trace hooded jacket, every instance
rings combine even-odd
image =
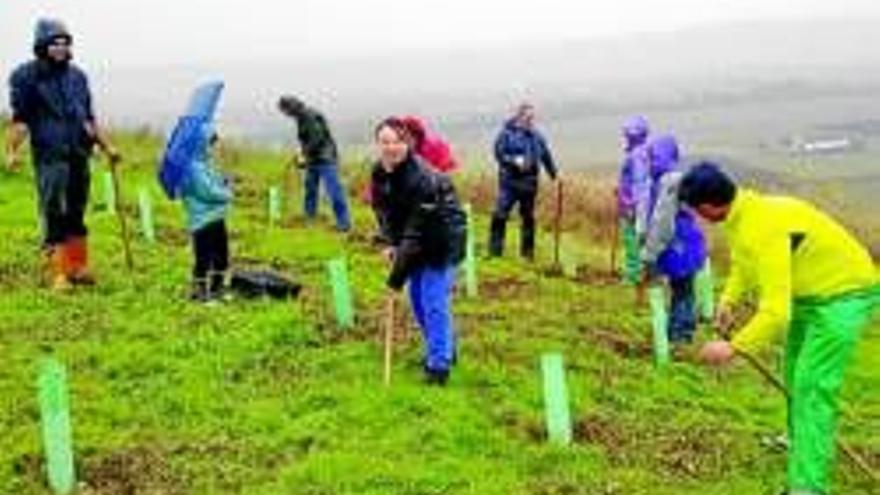
[[[232,192],[223,176],[212,167],[209,148],[205,146],[200,149],[191,165],[187,169],[187,173],[182,183],[180,195],[187,214],[189,232],[195,232],[214,222],[225,219],[228,210],[228,206],[232,199]],[[213,135],[214,129],[212,125],[206,123],[202,128],[206,136],[205,141],[209,141],[209,136]]]
[[[639,116],[627,119],[622,129],[622,133],[625,140],[625,156],[622,164],[617,188],[618,214],[622,217],[638,222],[637,231],[643,233],[646,226],[649,188],[647,142],[650,130],[646,118]]]
[[[70,62],[58,63],[48,60],[47,48],[53,40],[60,38],[72,39],[71,35],[60,21],[42,19],[38,22],[35,31],[33,47],[36,58],[21,65],[13,71],[9,79],[12,121],[28,126],[35,161],[39,163],[72,157],[87,158],[91,153],[94,142],[90,125],[95,121],[89,84],[85,73]]]
[[[679,186],[683,175],[679,168],[679,150],[677,142],[672,135],[663,135],[651,141],[647,148],[650,161],[650,204],[648,208],[648,225],[645,244],[642,249],[641,257],[643,262],[655,266],[658,271],[671,278],[678,279],[693,275],[703,267],[707,254],[704,236],[694,215],[683,208],[678,199]]]

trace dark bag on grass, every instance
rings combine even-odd
[[[276,299],[281,299],[296,298],[301,290],[302,285],[271,271],[261,270],[244,270],[233,272],[230,283],[231,289],[236,293],[246,298],[257,298],[267,296]]]

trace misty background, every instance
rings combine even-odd
[[[225,135],[279,145],[291,142],[293,126],[274,110],[279,93],[295,93],[326,113],[344,148],[360,151],[369,141],[373,124],[388,114],[414,113],[427,117],[471,163],[487,163],[491,140],[516,103],[525,99],[537,103],[540,123],[549,135],[564,168],[577,168],[612,164],[619,158],[618,129],[623,118],[635,112],[647,115],[657,129],[676,132],[690,154],[725,154],[743,161],[791,162],[790,146],[799,140],[846,139],[858,144],[857,153],[876,152],[880,139],[880,5],[870,1],[738,1],[700,2],[689,0],[653,1],[425,1],[417,2],[313,0],[299,2],[229,1],[148,2],[87,0],[43,1],[5,0],[0,8],[0,71],[6,74],[30,56],[32,26],[40,14],[61,17],[74,32],[76,61],[89,72],[100,116],[113,126],[167,132],[196,83],[218,77],[228,83],[219,121]],[[855,175],[874,168],[872,163],[836,172]],[[8,100],[3,97],[0,111],[8,111]]]

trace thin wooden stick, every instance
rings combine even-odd
[[[619,239],[620,234],[619,230],[620,226],[620,218],[619,213],[615,215],[612,230],[612,240],[610,250],[610,261],[609,274],[613,277],[617,275],[617,263]],[[617,202],[618,190],[616,187],[614,190],[614,201]]]
[[[390,386],[391,380],[394,334],[395,332],[395,314],[396,312],[395,295],[389,295],[386,301],[386,317],[385,328],[384,351],[384,383],[386,387]]]
[[[556,181],[557,185],[556,190],[556,199],[554,225],[554,266],[559,268],[560,264],[561,228],[563,213],[563,203],[564,199],[563,194],[563,183],[561,179]]]
[[[737,354],[741,356],[775,388],[783,394],[787,399],[791,400],[791,393],[785,385],[766,365],[753,355],[737,350]],[[880,476],[860,454],[848,444],[840,439],[836,439],[837,446],[851,462],[869,478],[874,483],[880,483]]]
[[[282,216],[292,220],[296,210],[296,206],[294,202],[297,182],[296,176],[301,173],[299,165],[299,156],[297,153],[286,162],[283,181],[284,190],[282,199],[283,203],[282,212]]]
[[[127,225],[122,207],[121,191],[118,166],[112,159],[109,163],[114,193],[114,199],[116,214],[119,222],[120,230],[120,235],[122,240],[126,265],[129,271],[132,271],[134,267],[133,260],[129,238]]]

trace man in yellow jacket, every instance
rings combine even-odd
[[[738,354],[751,354],[771,343],[787,331],[785,376],[790,392],[788,408],[790,449],[787,472],[788,494],[828,494],[830,469],[833,463],[839,391],[861,331],[868,323],[873,306],[880,294],[880,282],[870,254],[855,238],[829,216],[807,203],[796,198],[764,195],[739,187],[714,164],[704,162],[693,167],[683,178],[679,198],[708,221],[722,225],[731,248],[731,269],[720,302],[715,324],[724,330],[732,325],[732,310],[748,292],[757,295],[757,310],[753,317],[727,341],[708,342],[701,350],[702,359],[713,365],[727,364]]]

